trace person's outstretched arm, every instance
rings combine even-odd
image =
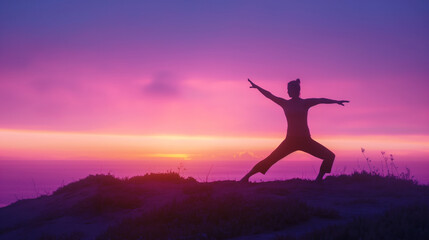
[[[335,100],[324,98],[310,98],[305,100],[307,104],[309,108],[310,107],[320,104],[338,104],[344,106],[344,103],[348,103],[350,101],[346,100]]]
[[[249,79],[248,80],[251,84],[250,88],[255,88],[259,90],[263,95],[276,103],[280,105],[280,104],[285,100],[281,98],[274,95],[268,91],[262,88],[255,84]]]

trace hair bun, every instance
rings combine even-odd
[[[300,79],[298,78],[297,77],[296,81],[299,85],[300,83]]]

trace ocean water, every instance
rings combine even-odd
[[[55,161],[51,160],[29,161],[25,160],[1,160],[0,165],[0,207],[8,205],[18,200],[32,198],[51,193],[59,187],[86,177],[91,174],[111,174],[119,178],[141,175],[148,173],[164,173],[170,171],[178,172],[185,177],[191,176],[201,182],[225,180],[239,180],[257,161],[232,160],[228,161],[202,161],[198,162],[188,161],[130,161],[68,160]],[[317,176],[321,161],[316,159],[313,160],[281,160],[269,170],[266,175],[258,174],[252,177],[250,181],[264,181],[281,180],[294,178],[313,179]],[[409,168],[412,176],[421,184],[429,184],[429,161],[409,161],[395,163],[399,173],[404,172]],[[332,173],[336,174],[349,173],[369,168],[364,160],[346,161],[336,160]],[[386,168],[381,161],[372,163],[379,171],[386,173]]]

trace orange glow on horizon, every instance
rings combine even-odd
[[[191,160],[191,158],[189,154],[177,153],[156,153],[154,154],[148,154],[144,155],[144,157],[149,158],[173,158],[185,160]]]
[[[273,137],[245,136],[226,137],[220,136],[158,135],[130,135],[43,131],[0,129],[0,159],[4,160],[9,159],[59,160],[74,159],[88,160],[92,159],[107,160],[166,160],[170,159],[191,160],[240,160],[261,159],[275,149],[283,138]],[[408,155],[429,156],[429,136],[423,135],[410,135],[370,136],[366,135],[350,136],[334,135],[336,136],[314,136],[314,139],[329,148],[336,153],[359,153],[361,147],[378,152],[383,151],[391,152],[397,155]]]

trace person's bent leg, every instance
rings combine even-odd
[[[331,151],[319,143],[315,141],[311,138],[305,145],[302,150],[310,154],[323,160],[322,164],[321,165],[319,173],[316,179],[316,181],[321,181],[326,173],[330,173],[332,169],[333,163],[335,158],[335,154]]]
[[[295,151],[291,145],[291,144],[286,142],[286,140],[284,140],[270,155],[256,164],[240,181],[243,182],[248,182],[249,178],[254,175],[254,174],[259,173],[265,174],[268,170],[270,167],[283,158],[294,151]]]

